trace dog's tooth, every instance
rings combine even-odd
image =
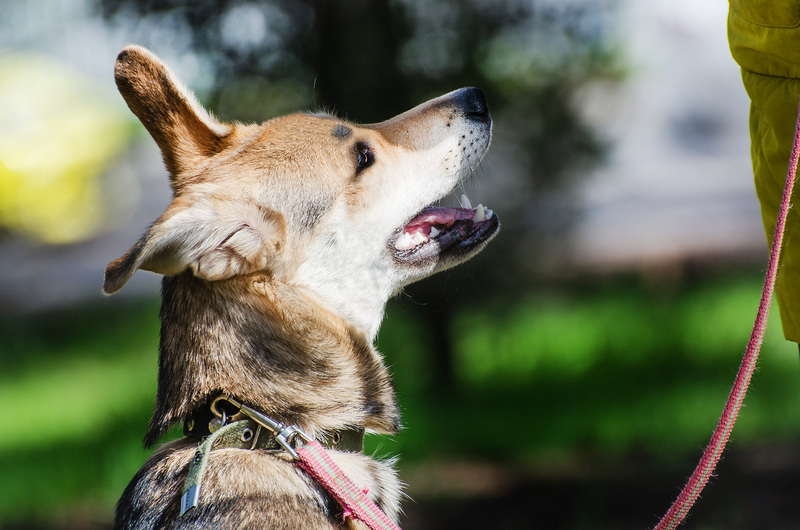
[[[462,194],[460,200],[461,207],[467,209],[472,209],[471,203],[469,199],[466,195],[467,194]]]
[[[484,207],[485,215],[486,219],[491,219],[494,214],[494,212],[490,209],[486,207]]]
[[[396,249],[401,250],[406,250],[412,248],[414,245],[412,238],[407,232],[403,232],[397,239],[394,245]]]
[[[431,226],[430,231],[430,238],[434,238],[438,236],[440,234],[440,230],[438,230],[435,226]]]
[[[412,237],[411,239],[413,247],[414,246],[416,246],[425,242],[428,240],[426,236],[420,232],[416,232]]]
[[[481,222],[486,220],[486,217],[484,208],[480,203],[476,209],[476,212],[473,218],[473,222]]]

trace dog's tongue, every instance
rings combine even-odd
[[[461,208],[428,207],[406,225],[404,232],[412,233],[418,231],[422,227],[436,224],[445,226],[449,226],[459,219],[470,219],[474,216],[474,211]]]

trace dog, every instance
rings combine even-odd
[[[136,45],[121,50],[115,65],[115,80],[121,95],[161,149],[174,197],[167,209],[128,251],[107,266],[103,289],[108,294],[118,291],[138,268],[163,275],[157,395],[144,445],[153,446],[173,425],[183,422],[185,437],[160,446],[136,474],[117,503],[116,528],[364,528],[363,523],[349,517],[324,488],[293,463],[290,452],[265,433],[252,446],[214,445],[202,473],[202,488],[194,507],[182,507],[182,493],[202,441],[249,409],[301,430],[310,438],[327,443],[332,460],[395,522],[400,515],[401,485],[390,462],[380,462],[362,453],[363,431],[396,434],[401,426],[393,385],[380,353],[373,346],[388,300],[408,284],[465,261],[481,251],[500,229],[497,214],[482,206],[473,209],[467,198],[459,209],[434,206],[472,174],[490,145],[492,122],[483,93],[475,88],[458,89],[381,123],[360,126],[322,113],[296,113],[254,125],[221,122],[211,116],[153,53]],[[252,430],[241,433],[242,440],[255,438]]]

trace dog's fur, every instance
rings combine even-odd
[[[117,292],[138,268],[163,274],[159,373],[155,410],[144,441],[151,446],[173,425],[204,409],[215,396],[225,393],[283,423],[297,426],[316,439],[334,430],[362,428],[381,433],[398,433],[400,421],[390,376],[373,344],[388,299],[405,285],[469,258],[483,248],[499,227],[496,216],[469,221],[473,209],[425,209],[426,219],[417,214],[449,193],[474,170],[490,143],[491,122],[482,94],[474,88],[455,91],[379,124],[359,126],[321,114],[293,114],[257,125],[223,124],[211,117],[153,54],[134,45],[120,52],[115,71],[117,85],[126,102],[158,144],[170,176],[174,199],[165,212],[127,253],[107,266],[104,291]],[[189,437],[161,446],[132,480],[118,504],[116,526],[125,528],[184,527],[334,528],[361,523],[342,520],[341,510],[323,489],[284,456],[257,450],[223,449],[211,453],[198,507],[179,517],[179,502],[188,464],[199,440]],[[332,451],[333,459],[396,521],[399,513],[400,485],[391,466],[358,453]],[[403,231],[422,231],[423,244],[410,248],[397,242]],[[455,221],[436,238],[428,234],[431,225],[449,217]]]

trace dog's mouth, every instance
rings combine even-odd
[[[496,232],[499,226],[498,216],[491,210],[479,204],[476,208],[472,207],[466,195],[461,195],[461,208],[450,208],[431,206],[424,209],[390,237],[388,243],[396,260],[413,264],[419,264],[440,258],[446,254],[454,254],[458,257],[465,257],[490,239]]]

